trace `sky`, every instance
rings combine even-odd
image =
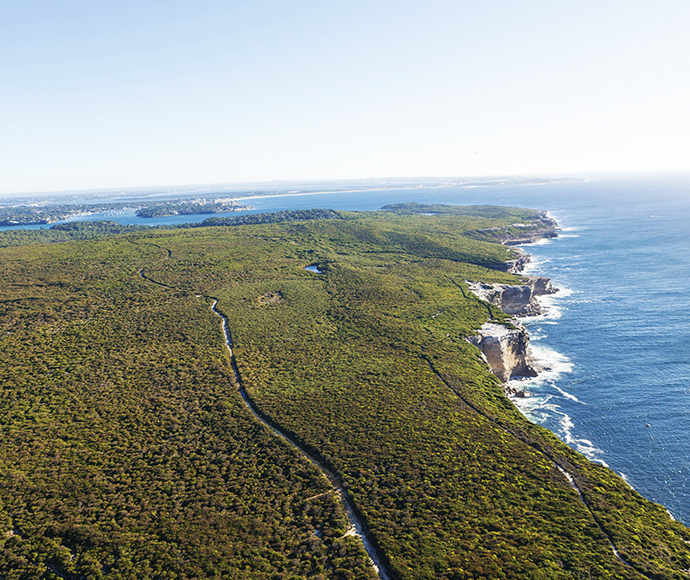
[[[347,0],[186,0],[21,0],[0,0],[0,194],[44,191],[253,181],[432,176],[566,175],[601,171],[690,171],[690,2],[670,0]]]

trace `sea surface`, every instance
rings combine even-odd
[[[675,518],[690,526],[690,175],[648,177],[591,177],[587,182],[521,186],[455,187],[428,187],[288,195],[247,200],[254,208],[250,213],[291,209],[328,208],[339,210],[375,210],[386,204],[403,202],[507,205],[548,210],[562,228],[558,238],[522,247],[534,256],[528,273],[549,276],[561,292],[543,299],[549,311],[545,316],[525,320],[536,355],[552,369],[519,384],[530,396],[514,401],[528,418],[554,431],[564,441],[593,460],[609,466],[645,497],[664,505]],[[181,216],[148,220],[129,215],[103,215],[87,219],[113,219],[122,223],[167,224],[200,221],[210,216]]]

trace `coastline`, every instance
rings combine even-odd
[[[532,263],[532,255],[508,242],[514,240],[506,240],[504,245],[510,245],[517,258],[509,261],[510,267],[508,271],[527,280],[525,284],[510,285],[474,283],[467,281],[471,291],[478,299],[486,301],[500,308],[511,317],[511,328],[491,320],[487,321],[475,335],[467,338],[468,342],[478,347],[482,356],[492,372],[501,383],[504,394],[527,420],[544,425],[543,410],[556,415],[557,424],[547,427],[565,443],[581,453],[591,461],[607,467],[608,463],[602,457],[604,452],[593,444],[591,439],[576,436],[574,420],[552,399],[555,394],[576,403],[585,404],[574,395],[565,391],[555,383],[560,376],[573,370],[573,365],[567,357],[547,347],[532,344],[544,337],[540,334],[530,335],[530,325],[540,320],[560,317],[559,309],[552,303],[551,298],[564,298],[572,294],[569,289],[552,287],[550,278],[525,274]],[[535,244],[557,237],[560,229],[555,225],[553,231],[530,237],[524,244]],[[508,309],[502,304],[503,292],[508,289]],[[548,392],[541,392],[546,385]]]
[[[468,342],[478,347],[484,359],[494,375],[501,381],[505,395],[515,403],[514,399],[528,397],[529,393],[515,385],[512,381],[537,377],[543,372],[551,370],[547,361],[536,356],[530,342],[530,335],[520,319],[546,315],[549,310],[537,298],[557,294],[560,290],[552,286],[550,278],[541,276],[532,276],[524,274],[526,268],[531,261],[531,255],[516,246],[558,237],[558,224],[543,211],[540,216],[544,226],[520,236],[508,235],[498,232],[502,244],[510,246],[515,255],[515,259],[507,261],[507,272],[521,276],[526,281],[522,284],[491,284],[467,281],[470,290],[477,298],[500,308],[503,312],[511,317],[511,328],[490,319],[479,330],[476,335],[467,338]]]

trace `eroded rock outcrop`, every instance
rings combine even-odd
[[[478,283],[469,282],[470,290],[480,298],[500,308],[507,314],[514,316],[534,316],[544,313],[536,298],[537,296],[555,293],[557,290],[552,287],[550,279],[545,277],[535,277],[527,276],[527,284],[517,285]]]
[[[504,384],[506,394],[516,396],[525,396],[524,391],[509,387],[507,383],[511,378],[536,376],[543,368],[533,360],[529,346],[529,336],[523,326],[513,319],[514,329],[490,321],[484,324],[477,335],[468,338],[469,342],[477,346],[481,351],[492,371]],[[549,278],[536,276],[523,276],[525,283],[516,285],[476,282],[468,282],[470,290],[481,299],[499,308],[508,315],[515,317],[537,316],[545,312],[536,297],[556,293],[557,289],[553,287]],[[536,222],[528,224],[514,224],[510,227],[482,230],[482,234],[488,232],[503,244],[512,246],[525,243],[532,243],[540,239],[557,237],[557,223],[544,212],[541,212]],[[520,275],[532,258],[529,254],[518,248],[511,248],[514,254],[514,259],[506,261],[503,271]]]
[[[505,385],[510,379],[518,377],[535,377],[542,369],[532,358],[529,346],[529,336],[522,325],[514,320],[515,328],[511,329],[499,324],[488,322],[483,325],[478,335],[468,338],[469,342],[476,345],[481,351],[494,374],[504,383],[507,395],[524,396],[523,390],[512,389]],[[515,317],[535,316],[544,313],[543,309],[537,300],[537,296],[552,294],[557,292],[548,277],[525,276],[526,284],[515,285],[468,282],[471,291],[481,299],[498,307],[505,313]]]
[[[539,211],[532,222],[526,223],[515,223],[499,227],[480,229],[475,233],[479,235],[484,239],[488,237],[503,244],[512,246],[536,242],[541,239],[557,237],[557,222],[544,211]]]
[[[509,273],[516,274],[520,274],[531,260],[531,255],[517,248],[511,248],[516,258],[506,261],[504,267],[500,269]]]
[[[533,296],[547,295],[556,293],[558,289],[553,287],[550,278],[546,277],[534,276],[525,276],[532,288]]]
[[[488,322],[482,326],[479,334],[468,339],[471,343],[476,345],[482,352],[493,373],[504,383],[515,377],[533,377],[538,374],[539,368],[531,358],[529,351],[529,337],[525,329],[520,325],[513,329],[494,323]]]

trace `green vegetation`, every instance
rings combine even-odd
[[[50,228],[8,230],[0,232],[0,248],[5,247],[26,245],[64,242],[68,241],[98,239],[116,234],[150,230],[147,226],[129,225],[124,225],[111,221],[77,221],[52,225]]]
[[[464,281],[515,282],[517,278],[500,270],[512,254],[505,246],[472,238],[476,231],[530,222],[539,230],[539,213],[509,208],[457,209],[429,216],[416,212],[330,213],[266,224],[133,231],[90,239],[2,248],[0,264],[4,287],[0,317],[0,578],[371,578],[374,574],[357,539],[347,535],[343,509],[325,478],[292,447],[277,438],[251,416],[238,394],[218,318],[210,310],[212,296],[229,322],[237,365],[246,391],[263,416],[292,435],[340,476],[392,573],[398,579],[543,578],[690,578],[690,530],[670,519],[662,507],[644,500],[610,470],[593,464],[520,415],[466,337],[490,317],[508,322],[502,312],[477,300]],[[568,471],[581,491],[581,498],[561,470]],[[627,565],[616,558],[608,541],[613,542]],[[317,263],[320,274],[303,270]]]
[[[342,219],[340,213],[330,209],[310,209],[256,214],[233,217],[219,217],[209,218],[200,223],[191,223],[174,226],[159,226],[125,225],[112,221],[105,220],[87,221],[78,221],[56,224],[48,228],[35,229],[31,230],[23,229],[0,231],[0,248],[5,247],[33,244],[52,243],[76,240],[99,239],[113,234],[143,231],[153,231],[157,229],[183,229],[205,227],[251,225],[324,219]]]
[[[185,227],[233,226],[265,224],[298,221],[325,219],[340,219],[340,213],[333,210],[325,209],[310,209],[306,210],[287,210],[283,211],[222,218],[218,217],[205,219],[201,224],[190,224]]]
[[[147,205],[137,210],[136,215],[140,217],[147,218],[161,217],[179,215],[196,215],[239,211],[250,209],[250,206],[239,205],[234,201],[209,201],[201,198],[200,200],[186,201],[177,200],[169,202]]]
[[[202,198],[194,198],[183,200],[179,199],[162,202],[158,201],[136,201],[109,203],[96,202],[90,203],[30,204],[0,205],[0,226],[37,225],[44,225],[82,215],[90,215],[95,213],[127,211],[135,210],[137,216],[146,218],[176,215],[190,215],[239,211],[249,209],[250,206],[240,205],[235,200],[216,200],[212,201]]]
[[[391,204],[383,206],[381,210],[404,214],[468,216],[514,221],[519,220],[530,221],[542,216],[544,212],[536,212],[533,210],[500,206],[474,205],[476,206],[457,206],[438,204],[399,203],[401,204]]]
[[[383,210],[401,214],[444,215],[488,217],[503,221],[500,225],[493,225],[466,232],[465,235],[477,240],[504,243],[510,245],[527,242],[537,238],[556,237],[556,222],[547,216],[546,211],[535,211],[516,208],[495,206],[455,206],[432,204],[401,203],[383,206]]]

